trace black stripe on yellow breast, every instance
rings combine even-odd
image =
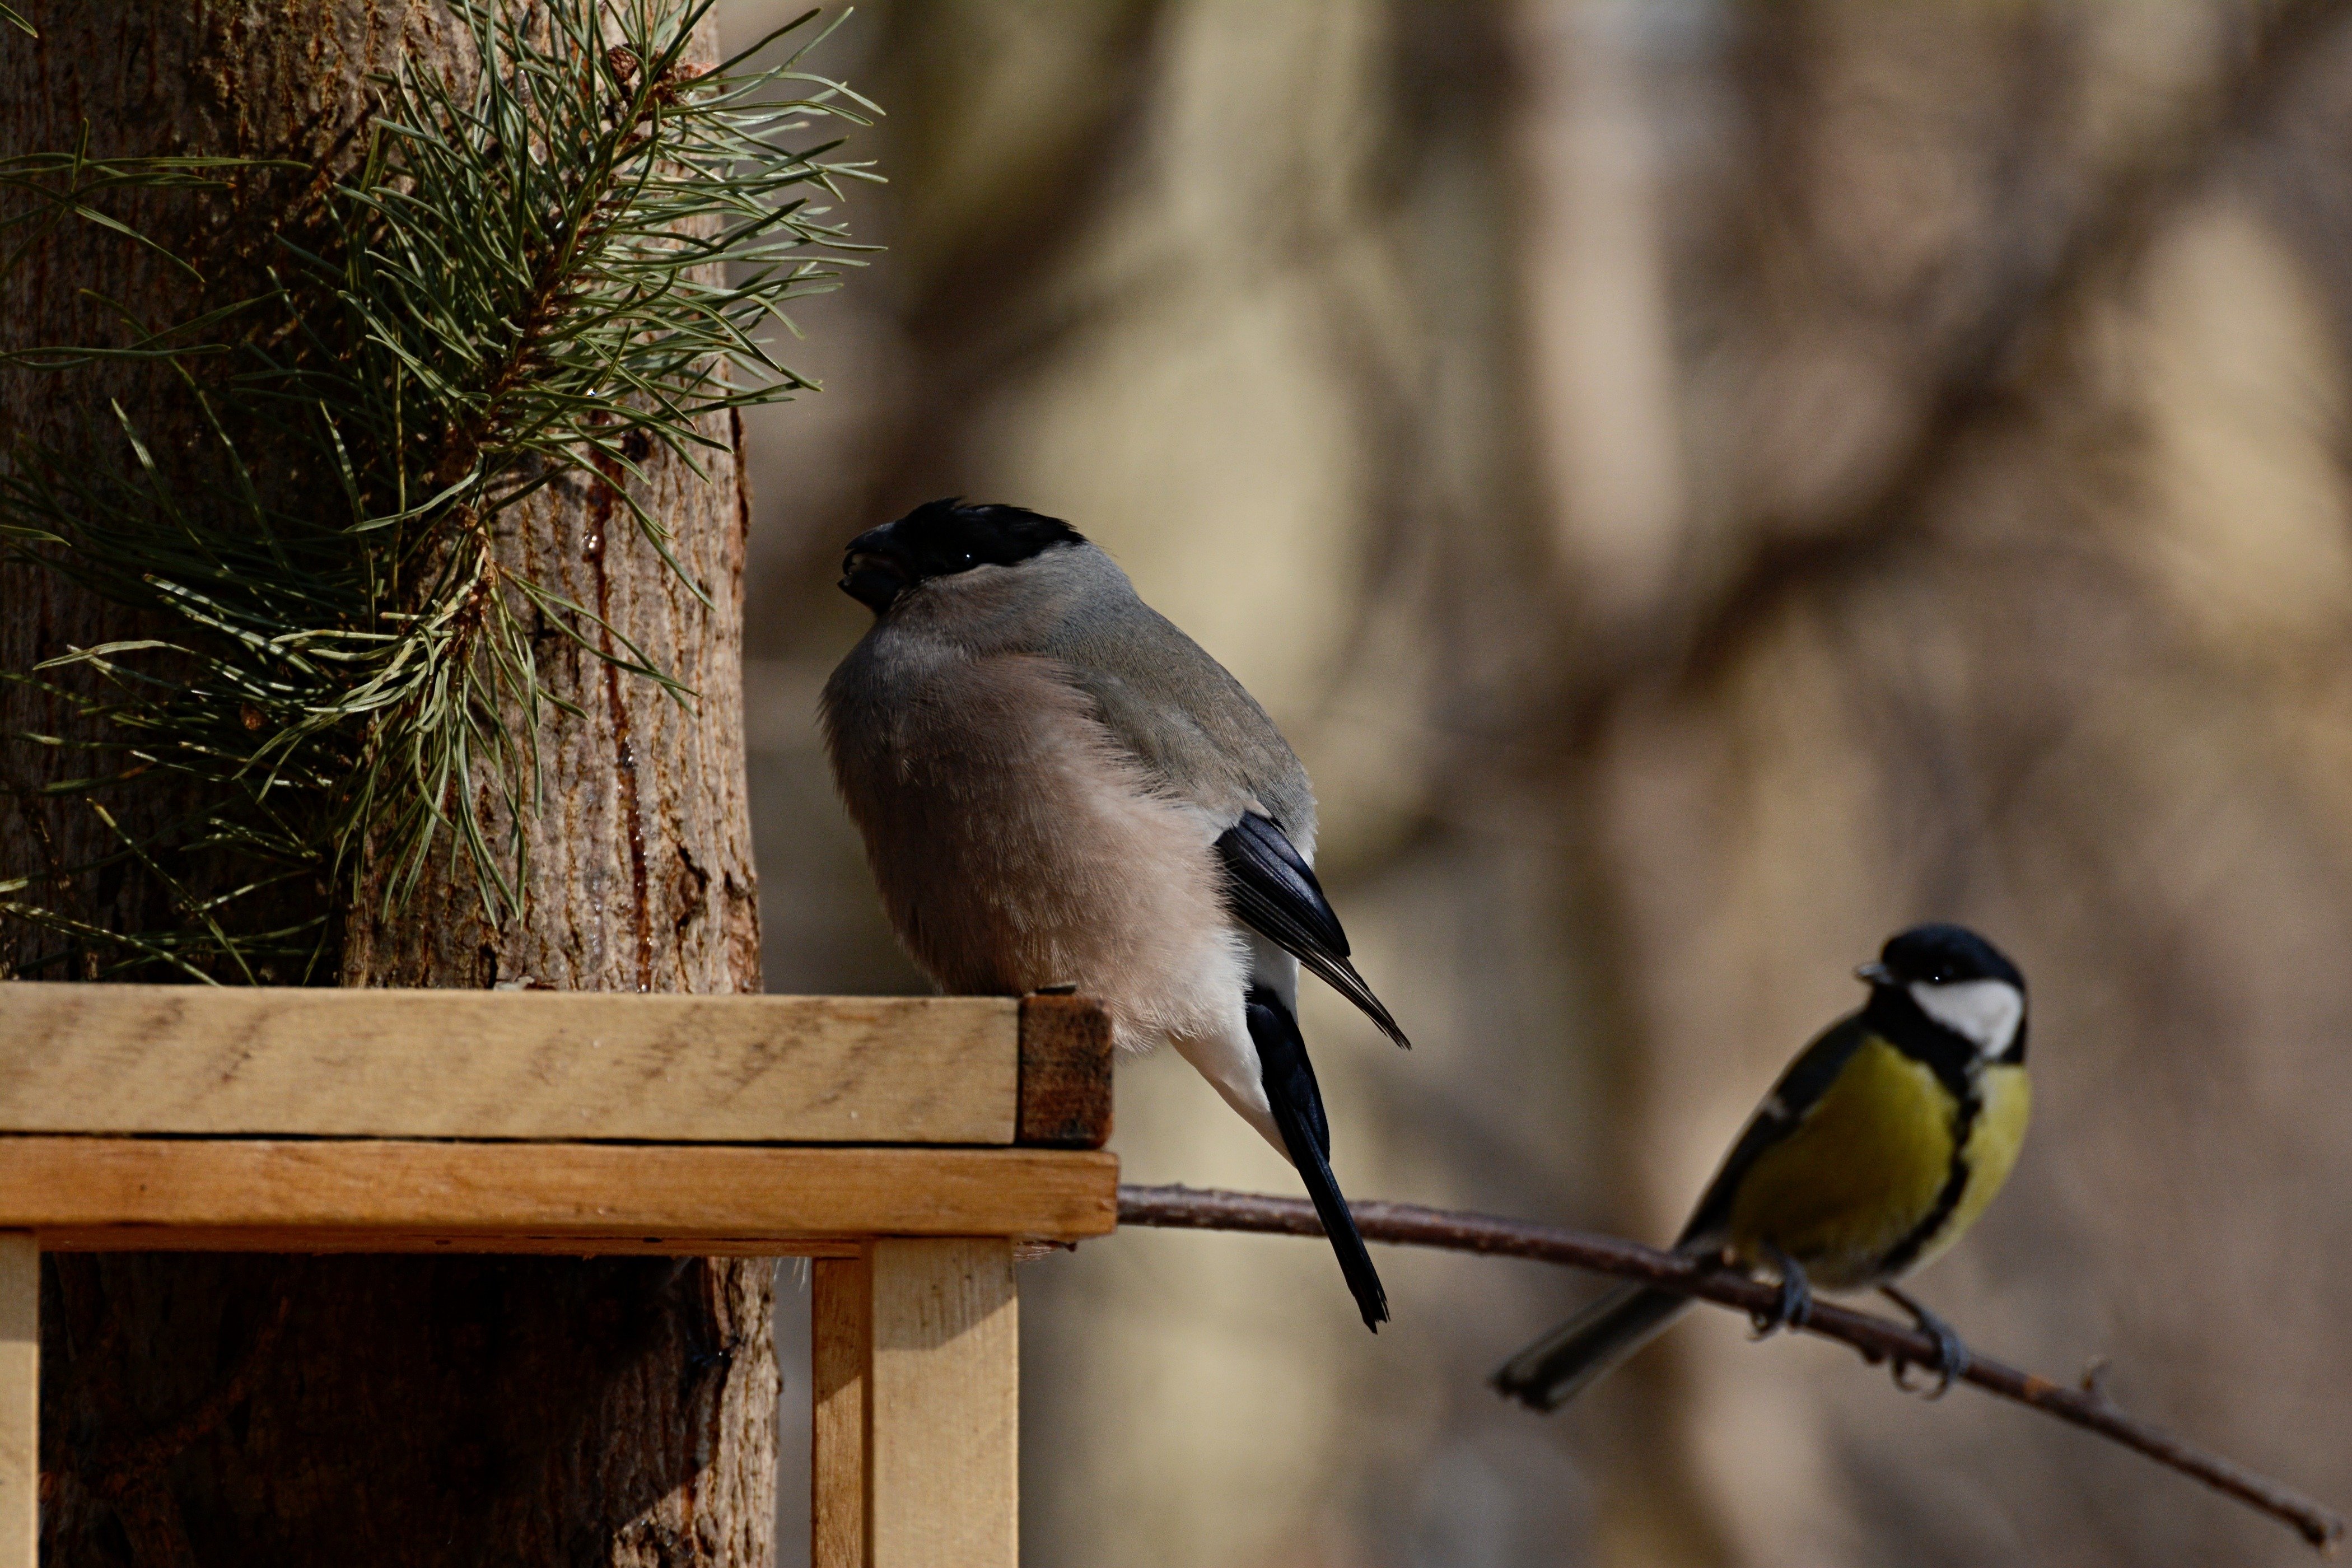
[[[1950,1152],[1945,1183],[1931,1208],[1881,1261],[1880,1269],[1888,1279],[1901,1275],[1916,1261],[1923,1248],[1937,1237],[1955,1213],[1969,1184],[1973,1170],[1969,1155],[1969,1142],[1982,1109],[1982,1098],[1976,1081],[1969,1079],[1950,1112]],[[1938,1075],[1946,1089],[1952,1087]]]
[[[1931,1261],[1964,1235],[2005,1184],[2019,1155],[2031,1117],[2031,1081],[2021,1062],[2006,1058],[1979,1070],[1979,1110],[1968,1137],[1963,1153],[1969,1174],[1958,1200],[1939,1228],[1926,1236],[1906,1268],[1916,1268]]]

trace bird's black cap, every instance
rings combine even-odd
[[[965,505],[959,497],[926,502],[897,521],[860,534],[847,545],[840,587],[880,615],[910,585],[929,579],[956,574],[983,565],[1010,566],[1030,559],[1053,547],[1085,543],[1085,537],[1064,521],[1015,506],[998,504]]]
[[[1942,984],[1986,979],[2004,981],[2022,993],[2026,985],[2019,969],[1986,939],[1964,927],[1945,922],[1915,926],[1892,937],[1885,945],[1877,963],[1864,966],[1859,975],[1874,984],[1904,984],[1917,982]]]

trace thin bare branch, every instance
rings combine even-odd
[[[1585,1269],[1667,1289],[1752,1315],[1770,1311],[1780,1300],[1780,1289],[1733,1271],[1612,1237],[1527,1222],[1397,1203],[1370,1202],[1350,1205],[1366,1240],[1527,1258]],[[2305,1495],[2126,1414],[2106,1398],[2093,1377],[2078,1389],[1976,1355],[1958,1380],[2107,1437],[2286,1523],[2321,1551],[2330,1551],[2347,1531],[2344,1517]],[[1118,1195],[1121,1225],[1317,1237],[1324,1232],[1308,1201],[1265,1194],[1170,1186],[1121,1185]],[[1803,1331],[1852,1347],[1869,1363],[1932,1367],[1938,1352],[1932,1338],[1906,1323],[1816,1301]]]

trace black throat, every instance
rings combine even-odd
[[[1910,1058],[1929,1067],[1947,1089],[1964,1102],[1974,1102],[1979,1095],[1977,1074],[1983,1058],[1974,1043],[1930,1017],[1903,986],[1874,984],[1864,1016],[1864,1026]],[[2022,1025],[2008,1056],[2022,1057]]]

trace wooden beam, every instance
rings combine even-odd
[[[866,1517],[874,1568],[1018,1568],[1018,1306],[1011,1241],[1001,1238],[877,1241],[872,1250],[872,1323]]]
[[[1020,1082],[1017,1142],[1027,1145],[1076,1148],[1102,1148],[1112,1131],[1113,1041],[1110,1016],[1096,1001],[1075,995],[1036,994],[1023,998],[1020,1006]]]
[[[812,1267],[812,1568],[870,1568],[870,1550],[866,1512],[869,1467],[868,1424],[872,1356],[873,1302],[871,1255],[863,1247],[852,1258],[818,1259]]]
[[[1116,1227],[1116,1158],[1084,1151],[230,1140],[0,1137],[0,1229],[36,1230],[49,1249],[420,1250],[419,1238],[438,1238],[449,1248],[485,1251],[795,1252],[815,1240],[885,1236],[1028,1236],[1072,1241]]]
[[[625,1256],[828,1258],[857,1257],[860,1244],[854,1238],[834,1236],[667,1234],[623,1235],[581,1232],[457,1231],[446,1228],[359,1230],[329,1226],[277,1228],[175,1226],[165,1229],[118,1225],[37,1231],[45,1252],[237,1252],[306,1255],[489,1254],[578,1258]]]
[[[39,1434],[38,1306],[40,1270],[38,1253],[34,1237],[17,1232],[0,1235],[0,1568],[36,1568],[37,1555]]]
[[[0,982],[0,1132],[641,1141],[1010,1144],[1019,1121],[1018,1004],[1012,998],[647,996],[569,993],[208,987]]]

